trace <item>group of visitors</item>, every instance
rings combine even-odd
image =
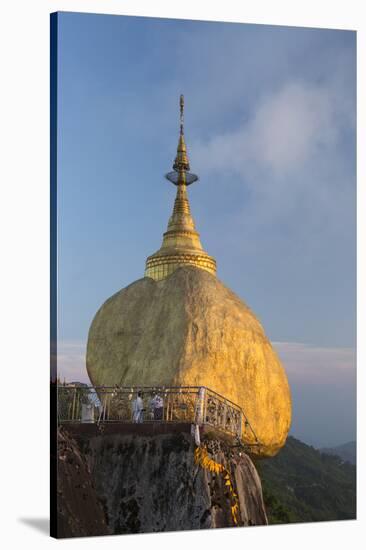
[[[157,392],[152,397],[149,404],[149,416],[150,420],[163,420],[163,414],[164,404],[163,399]],[[143,396],[141,391],[138,391],[136,399],[133,400],[132,405],[132,421],[135,423],[142,423],[144,420],[144,412],[146,412],[143,401]]]

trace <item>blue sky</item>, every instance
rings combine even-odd
[[[87,332],[95,312],[110,295],[143,275],[145,258],[159,247],[172,207],[175,189],[162,176],[171,169],[177,142],[179,93],[186,94],[186,137],[193,171],[199,173],[200,181],[189,188],[191,207],[205,249],[218,260],[218,277],[254,310],[283,360],[292,388],[294,404],[293,435],[315,445],[331,445],[355,438],[356,202],[355,145],[356,33],[343,31],[64,13],[59,15],[59,131],[58,154],[59,330],[60,372],[70,378],[85,379],[84,360]]]

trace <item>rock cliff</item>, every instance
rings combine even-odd
[[[105,512],[97,495],[86,459],[75,440],[66,430],[60,429],[58,433],[57,476],[57,538],[91,536],[110,533],[106,520]]]
[[[59,433],[59,441],[58,512],[59,537],[169,531],[224,527],[234,526],[230,497],[225,479],[222,475],[213,473],[196,463],[194,457],[195,444],[190,434],[182,432],[153,434],[110,432],[102,433],[83,433],[81,428],[62,428]],[[210,457],[225,468],[229,473],[232,485],[237,495],[238,507],[237,526],[266,525],[267,520],[264,506],[260,479],[250,458],[227,441],[209,433],[204,439]]]

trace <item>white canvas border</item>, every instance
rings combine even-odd
[[[2,424],[1,471],[3,475],[1,504],[2,538],[6,547],[12,546],[42,548],[52,544],[97,548],[103,545],[139,548],[148,545],[157,545],[161,548],[196,546],[219,548],[225,545],[255,547],[280,546],[285,549],[331,546],[335,549],[357,544],[357,539],[365,536],[365,476],[362,465],[366,453],[362,432],[365,406],[361,391],[365,384],[365,341],[362,337],[365,324],[365,292],[363,282],[366,278],[364,242],[365,224],[362,209],[366,206],[365,175],[365,101],[366,33],[361,1],[336,2],[332,0],[292,2],[288,0],[245,2],[234,1],[203,3],[187,0],[183,3],[158,1],[108,0],[40,0],[34,1],[8,0],[1,8],[1,141],[1,201],[2,313],[1,317],[3,348],[2,369],[5,386],[17,389],[3,392],[3,413],[11,413]],[[236,529],[134,536],[90,538],[57,542],[25,524],[24,519],[46,518],[48,514],[48,473],[49,467],[48,422],[49,254],[49,13],[57,10],[123,14],[270,24],[356,29],[358,33],[358,333],[358,393],[359,397],[358,438],[359,458],[358,521],[284,526],[266,528]]]

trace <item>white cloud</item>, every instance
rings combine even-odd
[[[352,348],[342,348],[316,347],[300,343],[280,342],[272,342],[273,345],[277,351],[285,367],[291,383],[321,383],[328,384],[330,393],[332,385],[355,385],[356,367],[356,351]]]
[[[298,83],[291,83],[284,86],[278,93],[264,101],[257,112],[249,130],[251,160],[257,163],[264,163],[277,174],[282,174],[294,169],[301,167],[317,147],[334,143],[337,132],[337,128],[333,115],[330,95],[327,90],[322,88]]]
[[[236,251],[238,246],[249,262],[248,254],[253,253],[253,264],[257,265],[269,258],[277,259],[301,250],[305,262],[321,262],[325,255],[345,259],[354,244],[355,188],[354,158],[352,154],[355,105],[352,101],[352,90],[342,78],[346,69],[342,60],[331,78],[314,80],[286,79],[273,90],[259,93],[258,98],[249,105],[247,118],[237,121],[236,128],[218,133],[206,139],[200,137],[190,148],[191,164],[212,189],[214,194],[223,194],[221,219],[224,215],[227,231],[217,238],[215,224],[207,216],[206,230],[215,233],[215,245],[219,242],[221,252],[232,249],[231,235],[237,236]],[[225,197],[236,196],[235,204]],[[250,249],[251,243],[255,243],[255,250]],[[263,251],[260,258],[257,250]]]
[[[263,98],[258,103],[252,117],[244,122],[234,131],[217,135],[207,141],[193,144],[192,157],[199,170],[206,174],[208,169],[212,172],[233,172],[245,178],[253,169],[268,170],[272,176],[286,176],[289,172],[302,169],[305,163],[318,151],[335,146],[344,119],[337,117],[339,99],[330,87],[296,81],[286,83],[276,92]],[[260,185],[260,181],[256,181],[256,185]]]

